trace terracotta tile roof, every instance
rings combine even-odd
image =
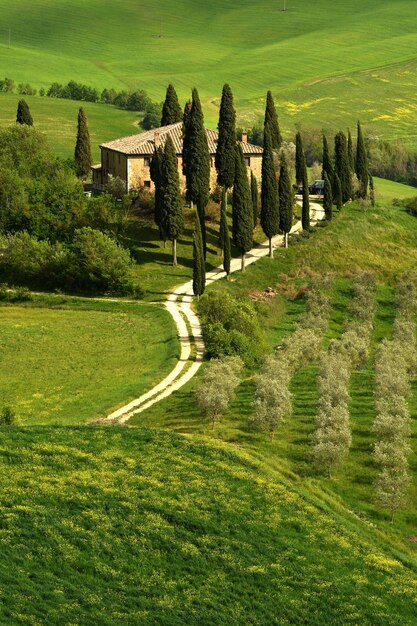
[[[178,123],[166,126],[101,144],[100,147],[105,148],[128,155],[152,155],[155,147],[155,134],[159,134],[160,142],[163,148],[167,136],[171,135],[177,155],[182,153],[182,122]],[[210,154],[214,155],[216,151],[218,132],[206,128],[206,132]],[[262,154],[263,151],[261,147],[247,143],[240,142],[245,155]]]

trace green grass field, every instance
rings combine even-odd
[[[102,104],[83,103],[67,100],[25,96],[31,111],[36,129],[44,133],[47,137],[53,152],[62,157],[73,157],[77,130],[77,118],[79,107],[84,106],[88,120],[94,162],[100,162],[100,155],[99,144],[112,139],[133,134],[142,130],[138,127],[138,114],[130,111],[119,110],[115,107]],[[0,126],[7,127],[15,122],[17,107],[20,96],[13,94],[0,94]]]
[[[290,485],[280,474],[233,446],[207,444],[204,440],[134,429],[0,429],[1,547],[1,624],[64,625],[170,624],[223,625],[308,624],[312,626],[349,624],[398,626],[414,624],[417,563],[387,547],[383,536],[368,528],[331,496],[325,504],[301,486]]]
[[[1,306],[0,329],[2,357],[0,361],[0,394],[2,406],[9,405],[14,409],[19,424],[81,424],[106,415],[114,408],[136,397],[161,380],[172,368],[179,356],[179,347],[172,318],[164,309],[143,304],[121,305],[84,304],[77,306],[69,303],[50,308],[34,306]]]
[[[329,272],[336,280],[332,301],[331,323],[325,340],[340,336],[347,313],[352,272],[366,268],[377,273],[380,283],[373,347],[385,336],[390,336],[394,316],[392,286],[400,273],[417,265],[417,221],[403,209],[394,207],[387,201],[380,201],[376,207],[364,210],[355,204],[345,206],[342,212],[325,228],[320,228],[308,239],[300,239],[287,250],[278,250],[273,261],[265,258],[249,268],[245,274],[236,273],[228,283],[221,281],[208,289],[223,290],[245,298],[270,286],[279,294],[269,302],[257,304],[270,349],[279,344],[285,334],[291,333],[304,308],[303,299],[290,300],[285,294],[307,284],[311,276]],[[295,400],[295,414],[277,435],[276,442],[271,446],[264,438],[248,428],[247,419],[251,414],[254,389],[251,370],[247,375],[230,410],[216,429],[215,438],[245,447],[285,473],[288,478],[306,485],[317,492],[336,496],[370,524],[374,524],[385,532],[396,547],[415,554],[417,545],[406,539],[414,534],[417,518],[414,504],[417,497],[417,453],[416,440],[417,392],[415,386],[410,406],[413,417],[413,455],[411,461],[414,480],[409,507],[399,515],[393,529],[386,514],[376,509],[372,501],[372,482],[375,470],[369,462],[373,439],[369,429],[374,416],[373,399],[373,366],[371,361],[368,368],[353,374],[351,412],[354,441],[348,462],[338,473],[334,482],[323,478],[312,468],[308,458],[310,434],[313,428],[317,397],[316,386],[317,365],[310,366],[295,376],[292,389]],[[197,378],[165,400],[132,419],[131,424],[140,427],[157,427],[184,433],[211,436],[209,426],[202,422],[196,409],[193,394],[200,382]],[[401,185],[384,185],[383,181],[378,181],[379,194],[400,197],[405,191]]]
[[[389,139],[401,137],[417,144],[416,118],[417,100],[415,85],[417,32],[415,26],[415,3],[411,0],[393,3],[386,0],[349,0],[339,3],[322,0],[312,3],[307,0],[287,0],[287,12],[282,11],[283,1],[264,0],[254,3],[249,0],[233,0],[225,5],[217,0],[208,2],[149,0],[145,6],[132,0],[121,0],[105,5],[97,0],[61,0],[58,7],[44,0],[21,1],[0,0],[0,11],[5,18],[0,29],[0,74],[41,87],[47,87],[52,81],[65,82],[72,79],[96,86],[132,89],[144,87],[156,101],[162,101],[168,81],[174,82],[182,101],[189,97],[191,87],[198,86],[203,100],[207,123],[213,127],[217,122],[219,100],[223,82],[230,82],[235,95],[240,123],[250,125],[263,110],[265,91],[271,88],[276,98],[285,133],[293,133],[295,124],[320,128],[353,127],[359,116],[369,130]],[[108,125],[118,132],[117,111],[108,116]]]

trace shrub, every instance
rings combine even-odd
[[[72,281],[75,288],[83,290],[116,293],[129,293],[132,289],[130,278],[130,272],[132,264],[130,253],[107,235],[99,231],[86,227],[76,231],[71,247],[72,254],[71,258],[68,278]]]
[[[203,296],[200,300],[199,309],[203,324],[203,336],[206,348],[206,353],[209,358],[216,358],[235,355],[240,356],[247,366],[251,367],[261,359],[265,349],[264,338],[254,306],[251,302],[239,300],[225,292],[214,292]]]
[[[11,407],[7,406],[5,406],[2,410],[0,414],[0,425],[12,425],[15,421],[15,414]]]

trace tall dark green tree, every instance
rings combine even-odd
[[[233,101],[233,95],[229,85],[225,84],[223,88],[219,114],[218,131],[218,139],[215,158],[215,164],[217,172],[217,182],[227,190],[233,186],[235,169],[236,122],[236,116]]]
[[[27,103],[23,98],[18,103],[16,119],[17,123],[26,125],[33,126],[33,119],[29,107]]]
[[[262,158],[261,204],[261,213],[260,220],[262,228],[269,241],[269,256],[273,258],[272,238],[279,233],[280,224],[279,197],[275,171],[271,133],[267,125],[264,131],[264,148]]]
[[[252,171],[251,172],[251,194],[253,213],[253,219],[254,229],[256,226],[258,221],[259,203],[259,198],[258,185],[257,180]]]
[[[170,136],[168,135],[165,145],[161,166],[162,221],[162,228],[168,239],[172,241],[173,247],[173,266],[177,266],[177,255],[176,248],[177,240],[183,229],[184,223],[183,207],[180,186],[177,158],[174,145]]]
[[[355,161],[353,143],[352,137],[350,129],[348,129],[348,156],[349,166],[352,173],[352,175],[355,171]]]
[[[334,193],[332,190],[333,196],[333,202],[336,206],[339,212],[342,209],[343,205],[342,189],[341,184],[339,177],[336,172],[334,179],[334,183],[333,185]]]
[[[162,111],[161,126],[164,126],[177,123],[182,121],[182,113],[177,94],[172,84],[169,84],[167,89],[166,96],[163,107]]]
[[[342,190],[342,199],[344,204],[345,203],[352,198],[352,180],[348,157],[347,138],[343,131],[339,131],[335,137],[335,171],[339,177]]]
[[[182,170],[184,177],[186,174],[187,164],[189,160],[189,147],[190,133],[189,129],[190,115],[192,104],[191,100],[188,100],[185,105],[183,115],[183,126],[182,133],[183,137],[182,158]],[[186,193],[187,200],[191,201],[189,200],[187,188]]]
[[[206,235],[205,212],[205,206],[200,198],[197,201],[197,214],[200,221],[200,226],[202,238],[203,245],[203,249],[204,261],[206,258],[207,245],[206,242]]]
[[[289,174],[287,162],[284,155],[281,156],[280,176],[278,185],[279,197],[279,226],[284,234],[284,242],[285,248],[288,248],[288,235],[290,232],[292,227],[293,209],[294,200],[293,195],[293,191]]]
[[[297,187],[302,185],[304,177],[305,158],[303,148],[302,137],[300,132],[297,132],[296,137],[296,156],[295,161],[296,177],[296,181]]]
[[[194,203],[200,202],[205,209],[209,198],[210,188],[210,157],[206,132],[204,126],[204,120],[199,97],[196,89],[192,89],[192,102],[191,107],[185,116],[183,131],[184,136],[183,141],[183,164],[186,181],[187,198]]]
[[[225,272],[228,278],[230,273],[231,257],[231,247],[229,231],[227,219],[226,193],[223,187],[222,194],[221,208],[220,221],[220,225],[221,247],[223,255],[223,267]]]
[[[373,176],[370,173],[369,176],[369,182],[370,196],[371,206],[374,207],[375,205],[375,192]]]
[[[368,189],[369,175],[368,157],[363,136],[360,122],[358,120],[357,127],[357,140],[356,163],[356,174],[360,185],[359,192],[359,197],[366,198]]]
[[[327,220],[331,220],[332,216],[333,201],[332,194],[332,187],[326,172],[325,174],[324,181],[323,205],[325,215]]]
[[[160,239],[164,242],[164,248],[166,245],[166,235],[163,229],[163,195],[161,189],[161,172],[163,152],[161,147],[155,147],[153,156],[150,165],[150,176],[155,186],[155,192],[154,197],[155,201],[154,220],[157,226],[158,226]]]
[[[275,105],[271,91],[268,91],[267,93],[265,114],[264,125],[264,132],[268,126],[271,136],[272,147],[275,151],[280,148],[282,143],[282,137],[280,131],[277,113],[276,110]]]
[[[322,162],[323,160],[322,169],[322,180],[324,180],[324,174],[327,173],[329,180],[332,181],[334,174],[332,162],[330,155],[327,137],[323,134],[323,153]]]
[[[233,205],[232,220],[233,240],[235,245],[241,254],[242,262],[242,271],[245,271],[245,254],[252,248],[253,240],[253,212],[247,170],[243,153],[241,146],[238,143],[235,148],[236,156],[235,176],[233,190]]]
[[[303,230],[309,230],[310,226],[310,207],[309,194],[308,175],[305,157],[304,155],[303,162],[304,165],[303,170],[302,195],[302,226]]]
[[[86,179],[90,174],[92,164],[92,160],[90,138],[86,116],[83,108],[81,107],[78,114],[77,136],[74,157],[76,168],[76,173],[79,178]]]
[[[205,271],[205,263],[203,249],[203,242],[199,216],[196,216],[195,223],[195,228],[193,238],[193,293],[197,296],[197,300],[204,293],[206,280]]]

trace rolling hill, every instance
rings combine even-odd
[[[280,474],[233,447],[175,435],[135,429],[37,429],[0,429],[1,547],[0,579],[1,583],[0,624],[97,625],[141,624],[252,625],[278,624],[283,625],[337,626],[343,624],[411,626],[415,617],[416,563],[386,546],[385,542],[334,500],[325,504],[304,490],[290,485]]]
[[[307,0],[287,0],[285,13],[281,3],[271,0],[231,0],[225,3],[219,1],[165,0],[120,0],[105,4],[98,0],[49,2],[45,0],[0,0],[0,12],[4,17],[0,34],[0,74],[46,88],[52,81],[65,82],[72,79],[100,88],[107,87],[130,89],[145,87],[154,100],[162,101],[168,81],[174,82],[182,100],[188,97],[192,86],[198,86],[205,107],[206,119],[210,125],[215,125],[222,83],[229,81],[235,94],[241,123],[248,125],[262,112],[265,91],[270,88],[277,99],[284,128],[292,131],[295,123],[320,128],[353,125],[359,115],[370,129],[387,138],[404,137],[415,143],[417,137],[416,124],[417,99],[415,87],[417,32],[415,26],[415,3],[411,0],[393,3],[386,0],[349,0],[339,3],[322,0],[312,3]]]

